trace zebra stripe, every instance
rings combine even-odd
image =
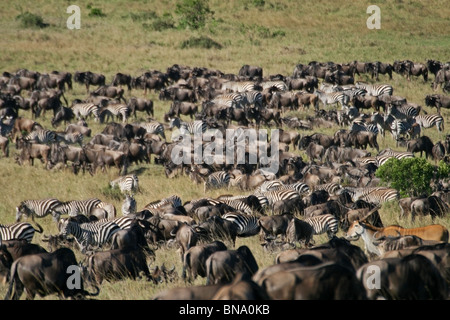
[[[339,221],[334,215],[330,214],[321,215],[305,218],[305,222],[309,224],[313,229],[315,235],[319,235],[325,233],[326,233],[330,239],[336,235],[338,231],[338,225]]]
[[[175,208],[178,207],[182,206],[182,201],[180,197],[176,195],[173,195],[168,197],[161,200],[154,201],[150,203],[149,203],[143,208],[148,210],[153,209],[158,209],[164,206],[168,205]]]
[[[288,91],[288,87],[285,82],[281,81],[264,81],[260,83],[262,90],[266,90],[269,89],[274,88],[279,91]]]
[[[139,191],[139,180],[136,174],[130,174],[128,175],[122,176],[114,180],[110,181],[110,186],[113,188],[118,187],[120,190],[122,194],[132,194],[137,191]]]
[[[139,126],[143,128],[147,131],[147,133],[159,135],[165,139],[165,130],[163,124],[160,123],[156,121],[151,121],[149,122],[143,122],[139,123]]]
[[[36,129],[32,131],[24,137],[24,140],[28,142],[42,144],[47,144],[56,143],[58,139],[57,140],[57,135],[54,131],[37,127]]]
[[[224,219],[232,222],[238,226],[238,230],[237,235],[241,237],[247,237],[255,235],[259,233],[260,229],[258,222],[259,219],[255,216],[251,215],[245,215],[237,213],[232,213],[230,212],[223,215]]]
[[[398,201],[400,198],[400,194],[398,190],[391,188],[386,188],[384,189],[374,190],[369,193],[365,195],[360,197],[359,199],[372,204],[374,205],[378,205],[387,202],[395,200]]]
[[[111,239],[112,235],[121,229],[115,222],[111,221],[98,221],[79,224],[69,219],[62,219],[59,224],[59,230],[61,235],[65,236],[69,235],[73,235],[80,247],[81,252],[84,253],[87,248],[91,246],[97,246],[101,247]]]
[[[229,108],[241,108],[244,101],[244,96],[240,93],[230,93],[226,94],[222,94],[217,96],[211,100],[212,103]]]
[[[377,125],[376,124],[368,123],[362,122],[364,123],[359,123],[354,121],[351,125],[349,129],[350,132],[357,132],[362,131],[371,132],[375,134],[376,135],[378,135],[379,131],[379,129]]]
[[[420,126],[423,129],[432,128],[430,127],[436,126],[437,130],[440,132],[444,130],[444,121],[443,117],[439,114],[428,114],[426,115],[419,115],[415,117],[415,120]]]
[[[372,85],[359,81],[354,85],[359,89],[365,89],[369,95],[377,97],[385,95],[392,95],[393,93],[393,88],[391,85],[385,84],[374,84]]]
[[[340,184],[331,182],[330,183],[320,184],[313,187],[314,191],[320,190],[324,190],[328,192],[329,195],[336,195],[338,191],[342,189],[342,187]]]
[[[384,150],[380,151],[376,157],[377,166],[379,167],[382,165],[391,158],[394,157],[400,160],[406,158],[410,158],[414,157],[414,154],[410,152],[405,152],[395,151],[389,148]]]
[[[306,184],[302,182],[297,182],[295,183],[289,184],[285,184],[281,185],[275,189],[273,190],[294,190],[298,192],[299,194],[303,194],[309,192],[310,190],[309,186]]]
[[[300,194],[295,190],[287,189],[289,190],[275,190],[269,191],[262,193],[268,200],[270,206],[272,206],[275,202],[280,201],[284,201],[299,198]]]
[[[207,179],[204,183],[204,192],[211,189],[217,189],[230,186],[229,185],[230,179],[231,177],[229,173],[225,171],[218,171],[210,174]]]
[[[190,122],[185,122],[180,120],[182,119],[178,118],[174,118],[170,119],[170,128],[174,128],[175,127],[181,130],[181,134],[189,133],[188,134],[192,135],[199,134],[203,134],[207,129],[207,123],[201,120],[197,120]]]
[[[96,105],[92,103],[75,103],[72,107],[72,109],[77,120],[80,120],[85,118],[92,114],[97,122],[100,122],[99,116],[99,112],[100,108]]]
[[[318,90],[315,90],[314,94],[315,93],[321,101],[326,108],[329,105],[340,104],[342,108],[344,108],[348,106],[350,100],[348,96],[341,92],[334,92],[326,93],[322,91]]]
[[[263,106],[263,97],[262,92],[254,90],[250,90],[252,91],[247,91],[240,94],[244,98],[242,104],[245,105],[243,106],[248,105],[260,108],[264,107]]]
[[[46,198],[48,199],[32,200],[28,200],[22,201],[16,209],[16,221],[19,222],[23,214],[27,217],[32,216],[32,217],[36,216],[42,218],[50,214],[52,214],[54,220],[56,221],[59,219],[59,215],[54,209],[62,203],[58,199],[54,198]]]
[[[256,192],[261,193],[263,193],[267,191],[275,190],[284,185],[284,183],[279,180],[269,180],[271,181],[266,181],[261,184],[256,190]]]
[[[122,208],[122,214],[125,216],[132,214],[135,214],[137,210],[137,204],[135,198],[131,195],[126,194],[126,196],[122,204],[121,210]]]
[[[228,81],[223,83],[221,89],[224,90],[230,90],[234,92],[241,92],[252,91],[256,90],[256,86],[255,82],[249,81]]]
[[[411,105],[405,104],[398,106],[390,104],[387,108],[387,114],[391,114],[393,116],[397,119],[406,119],[415,117],[419,115],[420,109]]]
[[[35,229],[30,223],[24,222],[18,222],[20,223],[15,223],[8,225],[0,224],[0,244],[2,240],[25,239],[30,244],[36,232],[42,233],[43,231],[42,227],[38,223],[37,225],[39,229]]]
[[[104,223],[108,222],[112,222],[116,224],[120,229],[125,230],[130,228],[135,221],[136,219],[133,217],[123,216],[111,220],[109,219],[100,219],[96,222]]]
[[[70,216],[75,216],[81,214],[86,216],[90,216],[92,211],[103,201],[97,198],[89,198],[91,199],[79,200],[72,200],[65,202],[63,202],[58,206],[52,209],[61,215],[66,214]]]
[[[102,123],[106,121],[113,120],[114,117],[121,118],[122,122],[122,123],[126,123],[129,116],[131,112],[131,110],[126,104],[118,103],[113,103],[115,104],[110,104],[103,108],[99,111],[100,122],[102,122]]]

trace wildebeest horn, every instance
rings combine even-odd
[[[377,205],[377,206],[373,208],[374,209],[368,211],[363,217],[359,219],[359,221],[363,221],[365,220],[372,214],[381,208],[381,205]]]

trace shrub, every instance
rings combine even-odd
[[[48,26],[50,24],[45,23],[42,17],[38,15],[26,11],[26,12],[20,14],[20,15],[16,16],[16,20],[20,20],[22,27],[27,28],[36,28],[34,27],[40,28],[44,28]]]
[[[431,181],[435,175],[435,168],[424,158],[420,158],[416,157],[412,158],[408,158],[400,160],[393,157],[377,169],[375,175],[383,182],[388,184],[395,189],[399,190],[401,197],[416,196],[424,194],[430,194],[432,190],[430,185]]]
[[[208,20],[214,16],[214,12],[210,10],[208,0],[180,0],[176,5],[175,13],[180,16],[179,25],[180,28],[184,28],[199,29],[203,28]]]
[[[92,16],[97,17],[105,17],[106,15],[106,14],[102,12],[102,9],[93,7],[94,8],[90,8],[90,11],[88,15],[92,17]]]
[[[212,48],[217,49],[221,49],[222,45],[208,37],[202,36],[198,37],[192,37],[182,42],[180,46],[182,49],[191,48],[197,48],[210,49]]]

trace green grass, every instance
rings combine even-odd
[[[81,30],[70,30],[66,28],[68,2],[27,0],[19,3],[0,2],[0,26],[3,31],[0,40],[0,70],[12,72],[25,68],[43,73],[55,70],[75,72],[88,70],[105,74],[108,84],[115,73],[122,72],[137,76],[147,70],[165,70],[174,64],[215,69],[228,73],[237,73],[243,64],[262,66],[265,76],[273,74],[291,75],[296,64],[309,62],[313,60],[346,63],[354,60],[391,62],[406,59],[421,62],[431,59],[449,61],[450,38],[448,32],[450,9],[441,1],[377,1],[381,11],[381,30],[366,29],[366,8],[373,3],[369,1],[348,2],[327,0],[315,1],[294,1],[282,0],[260,1],[225,1],[211,0],[209,4],[214,16],[201,31],[178,28],[179,17],[173,13],[177,0],[153,1],[76,1],[81,10]],[[116,169],[93,176],[86,174],[75,175],[68,170],[46,171],[38,160],[33,167],[14,163],[15,146],[11,144],[11,157],[0,159],[0,178],[3,186],[0,195],[0,223],[13,223],[15,215],[15,208],[22,200],[56,197],[62,201],[95,197],[113,203],[120,211],[121,201],[108,187],[109,181],[119,176]],[[136,195],[138,207],[176,193],[185,201],[205,196],[202,185],[194,185],[187,176],[167,180],[161,166],[145,164],[131,167],[129,171],[138,171],[142,192]],[[155,285],[141,281],[126,280],[115,283],[102,283],[99,299],[148,299],[164,288],[186,285],[181,281]],[[405,96],[408,101],[421,104],[428,113],[436,112],[424,106],[425,95],[432,93],[430,82],[424,83],[421,77],[409,82],[394,73],[393,79],[380,75],[380,82],[391,83],[394,88],[394,95]],[[238,239],[236,246],[246,244],[251,248],[261,268],[273,264],[275,253],[264,252],[256,238]],[[400,210],[396,204],[387,204],[380,210],[384,224],[398,224],[408,227],[412,226],[410,220],[399,218]],[[179,254],[173,249],[157,249],[155,265],[175,266],[181,274]],[[171,103],[160,100],[157,93],[151,92],[146,97],[153,99],[155,106],[155,118],[161,122]],[[26,12],[31,13],[37,22],[46,23],[45,29],[23,24],[19,17]],[[75,84],[73,90],[66,93],[66,99],[85,98],[85,87]],[[43,226],[46,234],[54,234],[58,231],[49,216],[39,221]],[[378,139],[381,149],[388,147],[399,150],[390,136]],[[434,142],[445,137],[433,128],[425,132]],[[329,129],[315,128],[302,134],[317,132],[333,134],[338,127]],[[450,110],[444,110],[446,134],[450,126]],[[207,194],[214,197],[226,192],[237,194],[237,190],[218,190]],[[38,119],[45,127],[51,127],[49,115]],[[89,122],[94,134],[101,131],[103,126]],[[417,220],[414,225],[431,224],[429,217]],[[312,114],[312,110],[292,113],[302,118]],[[435,220],[450,229],[450,218]],[[141,90],[133,90],[132,95],[143,97]],[[318,236],[316,243],[326,242],[326,237]],[[30,118],[32,113],[20,111],[22,116]],[[366,75],[356,79],[371,81]],[[198,279],[195,284],[203,284],[205,279]],[[43,244],[38,234],[35,242]],[[4,292],[4,287],[0,285],[0,297]],[[52,296],[45,299],[56,299]]]

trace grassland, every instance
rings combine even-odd
[[[44,73],[56,70],[73,72],[77,70],[103,73],[109,82],[117,71],[136,76],[147,70],[164,70],[174,64],[218,69],[226,73],[237,73],[243,64],[263,66],[264,75],[278,74],[290,75],[297,63],[307,63],[312,60],[345,63],[355,60],[391,62],[406,59],[421,62],[431,59],[449,62],[450,34],[450,9],[445,1],[376,1],[381,10],[381,30],[370,30],[366,28],[367,10],[372,1],[258,1],[209,1],[215,17],[201,30],[176,29],[178,16],[173,12],[177,1],[76,1],[30,1],[0,2],[0,25],[2,32],[0,39],[0,70],[13,72],[22,67]],[[11,158],[0,158],[0,223],[10,223],[14,221],[15,208],[22,200],[55,197],[63,201],[96,197],[110,201],[120,208],[121,201],[107,197],[108,182],[118,176],[115,169],[92,176],[85,174],[75,175],[68,171],[46,171],[39,162],[33,166],[20,166],[14,162],[15,147],[11,145]],[[161,166],[151,164],[130,167],[130,171],[138,171],[143,193],[135,195],[139,207],[175,193],[185,201],[205,196],[202,186],[195,185],[186,176],[171,180],[165,177]],[[99,300],[135,300],[148,299],[164,288],[185,285],[182,281],[155,285],[141,281],[126,281],[102,284]],[[420,78],[409,81],[395,74],[392,80],[382,75],[380,81],[392,83],[395,95],[404,96],[409,101],[424,105],[424,97],[431,92],[430,81],[426,83]],[[256,238],[238,239],[236,246],[246,244],[251,248],[261,268],[273,263],[274,254],[263,251]],[[385,224],[398,224],[408,227],[412,226],[409,220],[399,218],[399,210],[397,204],[386,204],[380,211]],[[155,265],[175,266],[181,272],[180,258],[175,249],[161,249],[156,252]],[[66,29],[66,7],[76,3],[81,9],[81,30]],[[220,45],[222,49],[182,48],[183,41],[199,37],[210,38]],[[40,16],[48,26],[44,28],[23,27],[18,16],[27,11]],[[151,93],[146,97],[154,100],[156,119],[161,120],[170,103],[158,100],[158,93]],[[73,90],[66,92],[66,99],[85,98],[85,87],[75,84]],[[175,27],[156,30],[155,20],[171,16]],[[50,217],[40,220],[47,234],[55,234],[57,230]],[[390,136],[379,140],[381,148],[390,147],[397,149]],[[444,138],[434,128],[426,132],[434,142]],[[449,110],[444,110],[446,134],[450,127]],[[450,228],[450,217],[434,221]],[[50,127],[50,116],[38,119],[44,126]],[[88,124],[96,134],[103,127],[92,122]],[[105,16],[90,15],[93,7],[99,9]],[[313,131],[334,134],[335,128],[326,130],[318,128]],[[417,221],[414,225],[431,223],[427,217]],[[310,115],[311,111],[295,113],[301,118]],[[144,96],[140,90],[132,90],[131,95]],[[213,197],[222,194],[222,190],[209,193]],[[24,111],[21,116],[31,117],[31,113]],[[316,242],[326,241],[325,237],[317,237]],[[195,284],[203,284],[205,279],[198,279]],[[0,286],[0,297],[4,293],[4,287]],[[435,111],[423,106],[428,113]],[[372,81],[363,75],[362,80]],[[36,242],[42,243],[38,235]]]

